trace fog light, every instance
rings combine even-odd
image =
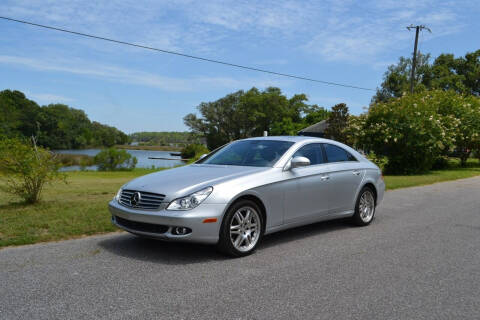
[[[191,229],[184,227],[174,227],[172,233],[175,235],[183,235],[187,234],[191,232]]]

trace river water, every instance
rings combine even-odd
[[[173,167],[178,165],[185,164],[183,161],[181,161],[179,156],[171,156],[170,153],[175,151],[163,151],[141,150],[125,150],[130,154],[136,157],[138,161],[136,167],[139,168],[166,167]],[[81,150],[55,150],[54,152],[66,154],[79,154],[83,155],[94,156],[102,150],[100,149],[83,149]],[[61,171],[73,171],[80,170],[80,166],[71,166],[67,167],[63,167]],[[154,157],[171,158],[176,160],[167,160],[149,159],[149,157]],[[89,170],[96,170],[98,166],[89,166],[84,169]]]

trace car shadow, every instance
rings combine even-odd
[[[271,234],[265,236],[262,240],[258,247],[262,249],[266,249],[271,247],[276,246],[289,242],[303,239],[315,236],[316,235],[324,234],[344,229],[352,228],[353,226],[348,219],[336,219],[338,220],[333,220],[321,222],[289,229]]]
[[[228,257],[216,251],[214,246],[191,243],[171,242],[145,238],[141,238],[127,233],[122,233],[117,236],[102,240],[98,244],[103,249],[119,256],[132,259],[172,265],[202,263],[210,261],[215,261],[228,260]]]
[[[223,261],[232,259],[232,257],[227,256],[217,251],[214,245],[205,245],[192,243],[170,242],[158,240],[137,237],[127,233],[123,233],[103,240],[97,244],[103,249],[116,255],[132,259],[165,264],[178,265],[201,263],[216,261]],[[259,246],[262,251],[274,246],[278,246],[289,242],[307,238],[352,227],[348,220],[342,219],[313,224],[286,230],[265,236]]]

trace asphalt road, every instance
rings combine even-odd
[[[342,221],[322,223],[283,232],[266,237],[255,254],[245,258],[229,259],[207,246],[170,243],[139,239],[124,233],[0,250],[0,319],[480,319],[480,177],[457,181],[387,192],[383,203],[378,209],[375,221],[368,227],[354,227]]]

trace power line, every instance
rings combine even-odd
[[[248,70],[270,74],[285,77],[308,81],[330,85],[369,91],[376,91],[374,89],[339,83],[314,79],[306,77],[283,73],[247,66],[237,64],[224,61],[217,60],[196,56],[179,52],[156,48],[138,44],[94,35],[70,30],[35,23],[27,21],[10,18],[8,17],[0,16],[0,18],[5,20],[48,29],[72,34],[115,43],[151,50],[198,60],[213,63],[234,67]]]

